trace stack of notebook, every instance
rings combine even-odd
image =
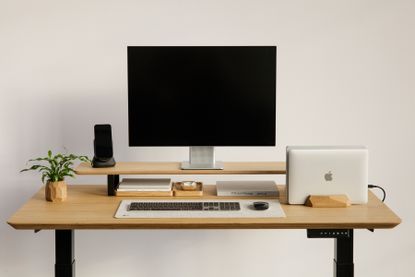
[[[132,178],[123,178],[118,187],[116,196],[172,196],[173,194],[172,190],[171,179],[167,178],[158,179],[150,178],[138,178],[140,179]]]

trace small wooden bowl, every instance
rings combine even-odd
[[[203,183],[201,182],[193,182],[196,184],[196,188],[194,190],[193,187],[190,191],[189,189],[184,189],[183,182],[173,182],[173,188],[174,196],[187,197],[199,197],[203,195]]]
[[[192,191],[197,190],[197,182],[193,181],[182,181],[181,183],[180,181],[181,189],[187,191]]]

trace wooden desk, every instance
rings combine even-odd
[[[285,186],[279,186],[282,205],[287,217],[283,218],[242,218],[228,219],[212,218],[150,219],[115,219],[114,215],[119,204],[123,197],[108,197],[106,185],[73,185],[68,187],[68,198],[66,202],[60,203],[53,203],[44,201],[44,188],[41,189],[8,220],[8,223],[16,229],[30,229],[34,230],[47,229],[55,230],[56,259],[55,270],[55,276],[59,277],[68,276],[74,276],[74,229],[81,229],[265,229],[308,229],[308,237],[335,238],[335,276],[340,277],[353,276],[353,229],[366,229],[393,228],[401,222],[400,218],[373,194],[369,191],[369,201],[367,205],[354,205],[348,208],[313,208],[297,205],[286,205],[286,199]],[[218,199],[214,186],[205,185],[206,190],[203,198]]]
[[[369,203],[365,205],[354,205],[348,208],[312,208],[301,205],[291,205],[283,204],[282,207],[287,217],[283,218],[237,218],[233,219],[207,218],[153,219],[115,219],[114,215],[122,199],[134,199],[134,197],[107,197],[106,192],[106,187],[102,185],[73,185],[68,187],[68,200],[62,203],[45,202],[44,197],[44,188],[40,189],[32,198],[9,219],[8,223],[16,229],[145,229],[259,229],[299,229],[322,228],[354,229],[361,228],[365,229],[392,228],[400,223],[400,219],[370,191],[369,194]],[[238,199],[234,197],[217,197],[215,186],[206,184],[203,199]],[[286,203],[285,186],[279,186],[282,203]],[[253,197],[244,197],[250,199]]]

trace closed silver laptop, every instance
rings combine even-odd
[[[350,200],[352,204],[362,204],[367,203],[368,193],[368,151],[366,147],[362,146],[287,146],[287,168],[286,181],[288,193],[288,200],[289,204],[303,204],[309,195],[323,195],[346,194]]]

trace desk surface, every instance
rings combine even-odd
[[[106,185],[68,185],[68,200],[61,203],[46,202],[44,196],[44,188],[42,188],[9,219],[8,223],[16,229],[157,229],[292,229],[325,228],[351,229],[368,228],[376,229],[381,228],[393,228],[401,222],[400,218],[373,194],[369,191],[369,201],[367,205],[353,205],[347,208],[312,208],[300,205],[293,205],[281,204],[287,217],[283,218],[208,218],[154,219],[115,219],[114,215],[122,199],[132,199],[137,197],[121,197],[107,196]],[[203,198],[208,199],[231,199],[235,197],[217,197],[215,186],[206,185]],[[285,186],[279,186],[281,203],[286,203],[286,195]]]

